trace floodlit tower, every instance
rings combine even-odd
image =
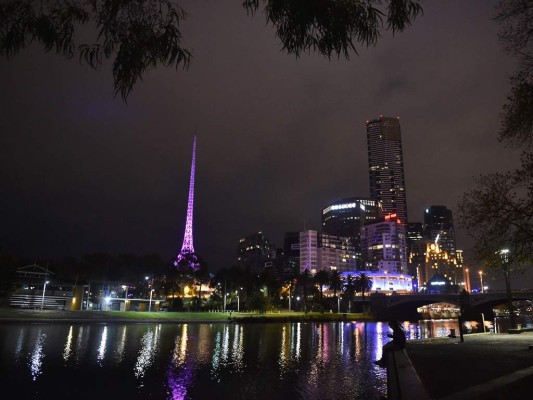
[[[186,221],[183,244],[174,264],[176,266],[177,266],[185,261],[192,269],[197,270],[199,266],[197,258],[195,254],[193,243],[193,217],[194,195],[195,168],[196,150],[196,136],[194,136],[192,158],[190,180]]]

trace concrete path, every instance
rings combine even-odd
[[[431,399],[453,400],[472,399],[494,400],[515,399],[533,399],[533,332],[525,332],[520,334],[474,334],[464,335],[464,342],[460,342],[459,338],[455,339],[447,338],[408,341],[406,351],[409,358],[428,394]]]

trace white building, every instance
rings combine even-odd
[[[365,269],[371,271],[378,271],[384,273],[390,273],[407,274],[406,232],[404,226],[394,213],[386,216],[383,221],[365,225],[362,229],[361,237],[363,258],[365,261]]]

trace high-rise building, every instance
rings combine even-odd
[[[425,261],[426,240],[424,237],[423,223],[419,222],[408,222],[406,225],[406,241],[407,247],[408,269],[408,273],[414,278],[414,282],[417,282],[419,271],[425,270],[422,267]],[[414,288],[416,291],[418,284]]]
[[[312,273],[315,273],[318,269],[318,232],[314,230],[308,230],[300,232],[300,272],[307,270]]]
[[[322,209],[322,233],[324,234],[348,239],[347,246],[352,247],[355,252],[356,258],[356,269],[364,269],[364,265],[361,253],[361,229],[364,224],[375,221],[381,217],[381,202],[367,198],[355,197],[348,198],[333,202]]]
[[[392,273],[407,274],[407,268],[406,242],[405,231],[405,226],[394,213],[385,216],[384,220],[365,225],[362,230],[361,240],[362,246],[363,256],[366,266],[365,270]]]
[[[357,264],[357,258],[352,238],[347,237],[335,236],[324,233],[318,235],[318,268],[328,271],[337,270],[341,272],[356,270]]]
[[[356,264],[356,255],[350,238],[334,236],[318,232],[314,230],[300,231],[300,273],[307,269],[314,275],[319,269],[328,271],[337,270],[341,272],[355,270]]]
[[[441,205],[434,205],[427,208],[424,213],[424,233],[425,237],[438,244],[441,250],[443,250],[447,252],[450,259],[456,259],[456,244],[453,217],[452,211],[446,207]]]
[[[389,214],[396,214],[398,218],[404,224],[408,222],[404,169],[404,165],[399,118],[382,117],[367,122],[367,139],[369,170],[370,198],[381,201],[384,215]]]
[[[251,268],[253,271],[258,272],[262,271],[266,264],[276,258],[276,249],[265,236],[263,232],[259,231],[240,239],[237,251],[236,264],[245,268]]]

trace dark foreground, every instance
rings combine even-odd
[[[430,399],[444,399],[448,400],[471,399],[482,399],[486,400],[499,399],[533,399],[533,348],[533,332],[524,332],[520,334],[499,334],[489,333],[464,335],[464,342],[460,342],[459,338],[455,339],[448,338],[408,341],[406,352],[424,387]]]

